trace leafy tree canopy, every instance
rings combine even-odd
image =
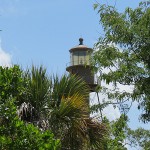
[[[80,78],[76,76],[68,76],[64,75],[60,78],[57,76],[48,77],[46,73],[46,69],[42,67],[42,66],[38,68],[33,66],[31,70],[27,68],[27,71],[22,71],[19,66],[12,66],[14,67],[6,68],[0,67],[0,135],[0,149],[36,149],[43,150],[45,149],[56,150],[60,148],[60,142],[61,144],[61,149],[64,150],[68,149],[72,150],[85,149],[93,150],[96,149],[103,150],[106,137],[108,133],[104,124],[100,122],[93,121],[93,119],[89,117],[88,96],[89,89],[86,83]],[[51,130],[53,133],[52,135]]]
[[[135,130],[128,129],[127,136],[129,144],[134,147],[139,146],[145,150],[149,150],[150,148],[150,139],[149,141],[150,137],[150,130],[148,130],[141,128],[139,128]]]
[[[150,5],[150,1],[145,1],[140,3],[138,7],[134,9],[130,8],[126,8],[123,13],[118,12],[115,7],[105,5],[95,4],[93,8],[97,9],[100,16],[100,23],[101,23],[105,33],[103,37],[100,37],[98,42],[95,45],[95,49],[97,50],[94,54],[93,58],[93,62],[97,68],[97,71],[100,71],[100,79],[106,81],[107,84],[113,83],[114,89],[115,90],[108,93],[109,97],[122,101],[126,99],[130,99],[138,102],[138,109],[142,109],[141,118],[143,122],[150,122],[150,48]],[[125,91],[121,93],[117,90],[118,84],[132,86],[134,87],[132,93]],[[110,70],[107,73],[103,71],[104,68]]]
[[[55,139],[53,134],[49,130],[45,131],[40,131],[40,129],[36,127],[32,124],[27,124],[19,119],[18,115],[17,114],[17,104],[19,104],[20,97],[25,94],[26,89],[24,80],[22,76],[22,72],[19,66],[14,66],[10,68],[6,68],[0,67],[0,149],[3,150],[14,150],[18,149],[27,150],[31,150],[36,149],[43,150],[47,149],[56,150],[60,148],[60,140]]]

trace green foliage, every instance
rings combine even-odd
[[[107,134],[106,130],[103,124],[93,122],[91,118],[89,118],[88,99],[88,91],[89,91],[88,87],[84,81],[83,81],[79,78],[75,76],[69,76],[64,75],[60,79],[56,76],[57,77],[53,77],[52,81],[53,85],[51,89],[51,100],[48,104],[48,111],[47,115],[49,122],[50,129],[52,130],[56,137],[61,139],[62,147],[64,150],[67,148],[71,150],[85,149],[89,149],[93,148],[103,150],[103,145],[105,138],[105,134]]]
[[[26,94],[26,81],[23,77],[23,74],[19,67],[20,66],[14,66],[10,68],[6,68],[0,67],[0,149],[5,150],[9,150],[24,149],[22,150],[28,149],[30,150],[35,149],[44,150],[46,149],[55,150],[60,148],[60,142],[59,140],[55,140],[54,136],[50,131],[46,131],[42,132],[36,127],[32,124],[27,124],[22,121],[18,118],[17,112],[16,105],[18,105],[20,100],[22,100],[21,97]]]
[[[74,95],[79,95],[80,97],[82,96],[86,103],[87,100],[86,106],[87,104],[88,106],[88,102],[87,99],[89,91],[88,87],[85,82],[84,83],[82,79],[78,77],[73,75],[69,76],[63,75],[59,80],[58,76],[53,76],[53,78],[51,78],[52,83],[53,83],[51,88],[52,90],[51,96],[52,100],[54,100],[57,104],[58,107],[61,101],[62,97],[64,98],[68,98]]]
[[[95,104],[90,107],[90,112],[93,113],[99,113],[100,110],[103,111],[103,109],[107,107],[110,103],[105,102],[101,104]]]
[[[133,147],[139,146],[144,150],[150,150],[150,130],[148,130],[141,128],[139,128],[135,130],[128,129],[128,141],[130,141],[130,145]]]
[[[24,72],[23,73],[23,79],[26,83],[26,89],[27,89],[25,94],[21,96],[20,105],[23,102],[28,102],[40,113],[45,106],[46,102],[50,100],[50,98],[48,94],[49,90],[50,85],[51,87],[51,83],[46,73],[46,69],[42,66],[41,66],[38,68],[34,66],[32,66],[32,69],[28,69]]]
[[[90,119],[86,120],[86,122],[88,135],[88,139],[89,143],[87,150],[89,147],[89,150],[106,150],[106,145],[105,145],[107,137],[108,133],[109,134],[107,130],[108,129],[105,124],[106,123],[101,123],[97,121],[94,121],[93,119]]]
[[[150,54],[149,50],[150,44],[150,9],[149,5],[150,5],[149,1],[146,1],[139,4],[139,6],[135,9],[127,8],[123,13],[119,13],[115,8],[111,6],[95,4],[94,8],[97,9],[100,16],[100,22],[105,32],[104,37],[100,37],[95,47],[98,51],[95,52],[93,58],[93,62],[97,69],[97,70],[101,72],[100,79],[106,81],[107,84],[113,83],[115,90],[108,94],[112,96],[112,97],[121,100],[128,99],[132,99],[132,102],[136,100],[139,104],[138,109],[142,109],[141,118],[143,122],[150,121]],[[130,85],[134,87],[133,91],[132,93],[124,92],[120,93],[117,89],[119,84],[124,85]],[[103,71],[104,68],[108,70],[107,73]]]
[[[109,122],[105,117],[103,121],[103,123],[104,121],[106,126],[107,126],[109,132],[109,136],[108,134],[105,146],[105,150],[127,150],[125,141],[127,136],[126,132],[127,126],[127,117],[125,115],[121,115],[120,118],[115,121]]]
[[[88,98],[89,89],[85,82],[75,76],[67,76],[65,75],[60,78],[54,76],[49,78],[46,73],[46,69],[42,67],[38,68],[33,66],[31,70],[29,69],[24,72],[19,69],[19,66],[15,66],[11,68],[1,68],[1,72],[0,76],[2,80],[0,82],[1,93],[0,98],[0,141],[0,149],[37,149],[41,150],[48,149],[60,149],[60,141],[61,143],[61,149],[68,149],[72,150],[85,149],[96,149],[103,150],[104,148],[105,135],[107,134],[105,126],[101,123],[95,122],[89,117]],[[50,132],[51,130],[54,134],[54,135]]]
[[[99,41],[95,45],[96,51],[93,56],[93,64],[97,67],[96,70],[100,72],[100,80],[104,81],[108,84],[114,85],[111,90],[107,90],[105,87],[101,90],[108,94],[109,102],[104,102],[104,103],[92,106],[91,109],[93,111],[103,110],[108,104],[117,104],[122,105],[124,109],[126,108],[123,104],[124,101],[133,100],[138,102],[138,109],[142,109],[141,118],[143,122],[150,122],[150,54],[149,50],[150,44],[150,1],[148,0],[147,1],[141,2],[136,9],[127,8],[123,13],[119,13],[114,7],[105,5],[94,4],[94,9],[98,9],[98,12],[100,16],[100,22],[104,30],[105,34],[104,36],[99,38]],[[108,127],[110,134],[108,137],[106,144],[106,149],[119,150],[126,149],[125,145],[127,144],[133,147],[140,147],[146,150],[148,150],[150,146],[149,134],[149,130],[145,130],[140,128],[134,131],[127,127],[127,119],[124,114],[117,121],[109,122],[104,117],[103,121],[108,125]],[[133,87],[133,91],[129,92],[125,91],[121,92],[117,89],[121,85],[127,85]],[[113,98],[116,101],[112,101]]]
[[[7,68],[2,68],[4,67],[0,66],[0,97],[1,101],[7,99],[11,96],[11,97],[15,97],[16,99],[16,104],[20,96],[25,90],[24,86],[23,85],[22,73],[21,68],[20,70],[19,66],[16,65],[10,68],[6,67]]]
[[[27,150],[34,150],[32,149],[41,150],[56,150],[60,148],[60,141],[54,139],[54,135],[49,131],[41,132],[38,128],[31,124],[26,124],[17,117],[16,111],[17,111],[15,106],[13,102],[13,100],[9,99],[10,100],[5,100],[5,103],[1,103],[0,106],[0,115],[1,113],[0,120],[0,149],[3,150],[14,150],[18,149]]]

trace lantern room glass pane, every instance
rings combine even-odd
[[[90,60],[91,52],[89,51],[73,51],[75,52],[71,52],[70,55],[70,59],[71,65],[90,65]]]
[[[73,61],[72,52],[70,54],[70,65],[73,65]]]
[[[84,51],[80,51],[79,54],[79,64],[85,64],[85,60],[86,52]]]
[[[73,55],[73,65],[78,65],[79,60],[78,57],[78,52],[74,52]]]

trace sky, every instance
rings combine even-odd
[[[93,4],[97,2],[95,0],[0,0],[0,29],[3,31],[0,31],[0,36],[1,40],[0,45],[0,65],[5,65],[9,66],[12,64],[18,64],[25,68],[29,67],[33,64],[37,66],[42,65],[46,67],[49,74],[56,74],[61,75],[66,73],[65,67],[69,62],[69,49],[79,44],[78,40],[81,36],[84,40],[84,44],[92,48],[94,44],[103,33],[103,29],[99,23],[99,16],[93,8]],[[127,7],[136,8],[141,0],[96,0],[100,3],[103,4],[103,3],[115,6],[121,13]],[[136,121],[131,123],[131,127],[135,128],[139,125],[149,129],[148,125],[139,124],[137,118]],[[132,121],[136,116],[137,110],[129,112]],[[116,113],[118,115],[116,112],[112,112],[112,116]]]
[[[102,28],[99,24],[99,16],[93,8],[93,4],[97,2],[94,0],[31,0],[0,0],[0,28],[2,31],[0,32],[1,42],[1,46],[3,50],[7,53],[11,55],[11,59],[13,64],[20,64],[25,68],[33,64],[38,65],[43,64],[47,68],[50,73],[56,73],[61,74],[65,73],[66,64],[69,62],[69,49],[79,44],[78,40],[80,37],[84,38],[84,43],[90,47],[92,47],[99,37],[103,32]],[[116,4],[114,0],[100,0],[99,3],[107,3],[116,6],[120,11],[129,5],[129,3],[125,0],[116,0]],[[130,7],[134,7],[138,6],[138,0],[130,1]]]

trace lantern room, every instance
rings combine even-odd
[[[70,50],[70,64],[71,66],[74,65],[72,66],[77,65],[90,65],[90,56],[93,51],[93,50],[89,48],[84,45],[83,44],[83,40],[81,37],[79,40],[79,45],[71,49]]]

